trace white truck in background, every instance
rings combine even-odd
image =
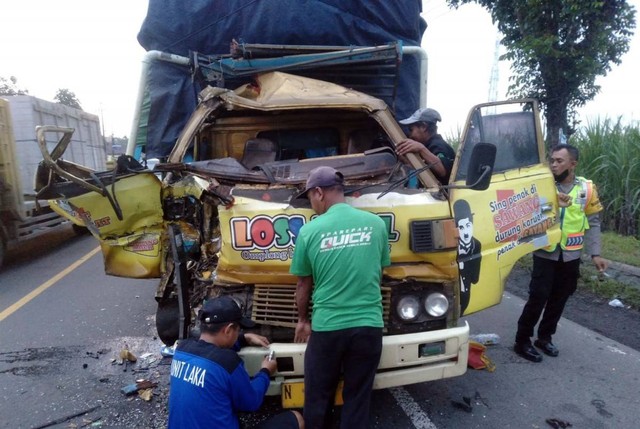
[[[36,140],[36,126],[46,124],[74,129],[73,138],[64,156],[66,160],[98,170],[106,169],[107,152],[100,130],[99,116],[87,112],[27,95],[0,97],[0,268],[8,251],[24,240],[33,238],[65,225],[68,221],[51,210],[46,201],[36,202],[34,187],[34,182],[37,166],[42,160],[42,154]],[[50,135],[51,141],[46,145],[52,147],[57,143],[56,135]]]

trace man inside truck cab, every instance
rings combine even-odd
[[[423,159],[426,164],[431,166],[431,170],[442,184],[448,184],[455,157],[455,152],[451,146],[437,132],[437,122],[441,120],[441,116],[436,110],[429,108],[418,109],[413,115],[406,119],[398,121],[401,124],[409,126],[409,138],[404,140],[398,144],[397,149],[398,155],[403,156],[408,153],[415,153]]]

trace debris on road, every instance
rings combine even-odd
[[[161,347],[161,355],[164,357],[173,357],[175,353],[175,345],[173,346],[166,346],[166,345]]]
[[[475,341],[484,345],[496,345],[500,343],[500,335],[493,333],[486,333],[482,334],[475,334],[469,336],[469,340]]]
[[[623,302],[616,298],[610,301],[609,301],[608,305],[612,307],[619,308],[623,308],[624,306]]]
[[[133,395],[134,394],[141,390],[150,390],[157,386],[157,383],[144,379],[140,379],[133,383],[125,386],[121,388],[121,392],[127,396]]]
[[[550,419],[546,419],[546,423],[550,425],[552,428],[557,429],[564,429],[574,426],[569,422],[558,419],[552,418]]]
[[[120,351],[120,358],[124,361],[126,361],[134,363],[137,361],[137,357],[132,353],[129,350],[125,345],[124,349]]]
[[[486,369],[490,372],[494,372],[496,368],[495,364],[493,363],[485,353],[486,349],[486,346],[478,342],[474,341],[469,341],[469,345],[468,362],[467,366],[471,368],[479,370],[482,369]]]
[[[140,398],[147,402],[151,401],[153,394],[153,389],[151,388],[147,388],[149,389],[144,389],[139,391],[138,394]]]

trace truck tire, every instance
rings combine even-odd
[[[176,342],[179,337],[179,317],[180,313],[179,308],[178,297],[161,300],[158,304],[156,315],[156,327],[158,335],[162,342],[167,346],[171,346]]]

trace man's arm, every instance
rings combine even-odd
[[[585,232],[585,245],[592,257],[592,261],[599,272],[604,272],[608,266],[608,262],[600,256],[601,248],[601,233],[599,213],[595,213],[588,216],[589,228]]]
[[[248,374],[242,363],[230,374],[231,398],[234,409],[242,411],[255,411],[259,408],[263,401],[264,396],[270,384],[270,369],[263,367],[252,379]]]
[[[441,159],[426,148],[425,145],[417,141],[410,139],[406,139],[399,143],[396,149],[398,155],[403,156],[408,153],[417,153],[427,164],[432,165],[431,169],[438,178],[442,178],[446,176],[447,172],[445,167]]]
[[[298,278],[295,298],[298,311],[298,322],[295,331],[295,336],[294,341],[297,343],[303,343],[307,341],[311,333],[311,325],[308,312],[313,282],[312,276],[299,276]]]

